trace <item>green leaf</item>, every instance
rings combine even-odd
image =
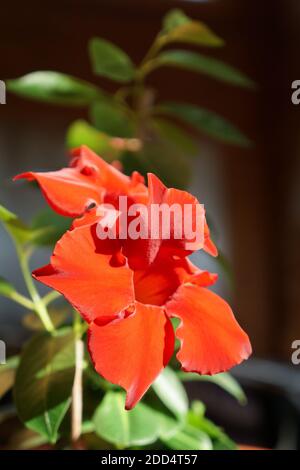
[[[31,223],[31,229],[37,233],[39,233],[39,235],[35,237],[34,242],[37,245],[46,246],[55,244],[70,227],[71,223],[69,218],[60,216],[52,210],[47,208],[35,215]]]
[[[165,139],[159,139],[155,141],[148,142],[137,156],[138,163],[143,164],[146,169],[146,171],[158,174],[165,184],[170,187],[176,187],[182,189],[186,188],[190,179],[191,169],[191,165],[189,160],[183,152],[176,145],[176,144]]]
[[[0,222],[2,222],[5,228],[12,238],[17,242],[21,244],[30,241],[34,236],[31,230],[19,219],[17,215],[6,209],[4,206],[0,205]]]
[[[0,399],[11,389],[14,383],[15,377],[16,368],[17,368],[19,361],[19,357],[17,356],[13,356],[8,359],[6,363],[1,365],[0,368]]]
[[[181,380],[186,381],[202,381],[211,382],[217,385],[231,395],[241,404],[246,404],[247,400],[246,396],[243,390],[237,381],[228,373],[221,373],[211,376],[201,375],[194,373],[188,373],[179,371],[177,374]]]
[[[74,374],[74,334],[69,328],[63,328],[53,335],[46,332],[38,334],[32,338],[23,351],[17,372],[14,390],[15,402],[19,417],[27,427],[46,437],[50,442],[55,443],[57,439],[59,427],[70,405]]]
[[[114,160],[118,157],[119,153],[117,149],[113,148],[111,144],[111,137],[104,133],[98,130],[93,127],[87,122],[83,120],[75,120],[70,126],[67,132],[66,140],[68,148],[73,148],[78,147],[82,145],[86,145],[99,154],[109,162]]]
[[[96,86],[87,82],[65,74],[53,71],[36,71],[19,78],[7,81],[7,89],[12,92],[20,96],[40,101],[63,105],[82,106],[89,104],[93,101],[98,98],[101,92]]]
[[[6,280],[6,279],[1,276],[0,277],[0,295],[2,295],[6,297],[10,297],[15,293],[15,289],[13,285]]]
[[[115,45],[108,41],[101,38],[95,38],[92,38],[89,43],[89,52],[93,70],[96,75],[104,76],[113,80],[121,82],[127,82],[132,80],[134,76],[134,66],[129,56],[125,52]]]
[[[155,392],[160,399],[167,408],[172,411],[174,415],[180,418],[184,417],[188,410],[188,398],[185,390],[182,384],[174,371],[170,368],[166,367],[161,373],[152,385]]]
[[[98,436],[114,444],[119,447],[125,448],[130,446],[145,445],[155,442],[159,435],[159,428],[156,415],[150,408],[142,403],[140,403],[131,411],[124,410],[125,396],[124,392],[107,392],[103,400],[97,409],[94,416],[93,420],[95,427],[95,431]]]
[[[175,9],[177,10],[172,10],[165,16],[163,24],[164,28],[159,40],[163,43],[163,45],[173,42],[180,42],[202,46],[219,47],[224,45],[224,41],[220,38],[203,23],[199,21],[196,21],[186,15],[181,10]]]
[[[198,130],[201,131],[210,136],[224,142],[243,147],[249,147],[251,144],[247,137],[242,134],[233,124],[216,114],[206,109],[198,107],[194,105],[183,103],[173,103],[171,102],[162,104],[157,110],[158,112],[172,116],[189,124]]]
[[[151,121],[154,128],[159,134],[163,139],[167,139],[183,152],[189,155],[193,155],[197,154],[198,150],[198,146],[194,139],[187,133],[183,129],[171,122],[163,118],[155,117]]]
[[[212,450],[213,446],[210,438],[207,434],[196,428],[187,424],[183,429],[178,431],[175,435],[167,439],[162,437],[161,439],[170,449],[179,450]]]
[[[104,100],[95,102],[91,107],[90,110],[91,119],[94,126],[99,130],[103,132],[112,136],[125,137],[132,137],[134,132],[133,125],[128,115],[123,108],[112,101]]]
[[[169,50],[161,53],[154,59],[148,62],[144,71],[148,72],[160,66],[171,66],[185,69],[205,74],[220,81],[241,87],[254,88],[255,86],[254,82],[235,68],[219,60],[194,52],[182,50]]]
[[[165,32],[167,32],[171,31],[175,28],[184,24],[188,23],[192,21],[192,19],[187,16],[182,10],[178,9],[172,9],[164,16],[163,21],[163,28]]]
[[[187,418],[188,424],[203,432],[209,436],[212,440],[214,449],[222,450],[232,450],[236,449],[235,443],[226,435],[222,429],[209,420],[204,416],[205,408],[202,402],[198,401],[194,401],[191,408],[188,413]]]
[[[125,403],[125,392],[109,390],[95,412],[93,419],[96,434],[103,439],[114,444],[119,448],[129,447],[139,445],[147,445],[152,443],[161,437],[168,438],[172,437],[183,425],[182,420],[177,419],[156,399],[153,404],[144,403],[138,403],[132,411],[126,411],[124,407]]]

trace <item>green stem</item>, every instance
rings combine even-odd
[[[155,57],[160,50],[165,44],[165,36],[160,34],[155,38],[155,39],[150,48],[143,59],[140,65],[140,67],[143,67],[147,62]]]
[[[28,264],[28,255],[23,250],[21,246],[17,244],[16,249],[18,256],[23,277],[29,293],[32,299],[33,305],[34,303],[34,308],[45,328],[49,332],[53,332],[55,329],[50,317],[49,316],[47,309],[34,284]]]
[[[30,310],[34,310],[35,308],[35,306],[33,302],[29,299],[21,294],[17,292],[14,292],[8,297],[12,300],[18,303],[23,306],[27,309]]]
[[[52,302],[62,296],[61,295],[59,292],[55,291],[50,291],[49,293],[45,295],[42,299],[45,306],[49,305]]]

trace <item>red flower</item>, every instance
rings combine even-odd
[[[131,177],[125,175],[99,157],[86,146],[82,146],[72,151],[71,155],[72,157],[69,168],[64,168],[58,171],[46,172],[28,172],[17,175],[14,179],[26,179],[30,181],[36,180],[40,186],[45,198],[53,209],[60,214],[65,216],[76,217],[82,215],[91,204],[99,204],[105,201],[106,195],[117,194],[123,194],[133,198],[139,202],[146,202],[147,198],[147,189],[144,184],[144,179],[138,172],[134,172]]]
[[[248,357],[252,350],[247,334],[238,325],[228,304],[217,295],[205,288],[215,282],[217,276],[198,269],[184,257],[179,257],[172,252],[172,239],[167,250],[159,250],[153,262],[144,269],[140,269],[135,261],[138,254],[144,256],[140,249],[134,252],[133,263],[130,254],[126,257],[120,240],[99,240],[96,234],[98,220],[88,213],[88,223],[77,223],[73,230],[67,232],[57,244],[49,265],[37,270],[33,274],[36,279],[62,293],[81,314],[89,324],[88,337],[89,350],[96,369],[106,379],[123,387],[127,391],[126,408],[131,409],[140,399],[171,358],[174,347],[174,332],[170,318],[177,317],[181,322],[175,333],[182,343],[177,357],[184,370],[197,372],[201,374],[213,374],[227,370]],[[179,190],[174,196],[179,202],[183,192]],[[153,180],[159,186],[161,182]]]
[[[133,203],[166,202],[172,204],[174,200],[174,194],[178,194],[179,190],[167,189],[153,174],[150,178],[150,184],[153,189],[152,179],[156,184],[149,201],[148,189],[144,184],[144,179],[138,172],[134,172],[131,177],[126,176],[114,167],[103,160],[86,146],[82,146],[72,151],[70,167],[50,172],[28,172],[17,175],[13,180],[26,179],[30,181],[37,180],[49,205],[57,212],[62,215],[72,217],[82,216],[91,205],[98,205],[104,202],[114,203],[118,195],[126,195]],[[217,249],[211,239],[208,226],[205,221],[205,231],[204,250],[213,256],[218,254]],[[182,200],[193,200],[196,204],[198,201],[190,195],[182,191]]]

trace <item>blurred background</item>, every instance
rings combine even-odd
[[[206,23],[226,41],[226,47],[212,51],[212,55],[239,68],[259,85],[255,92],[219,84],[198,74],[165,68],[155,71],[149,78],[149,83],[159,89],[160,99],[193,102],[217,112],[236,124],[255,143],[251,149],[243,149],[217,143],[205,137],[199,138],[199,152],[193,163],[193,175],[189,188],[205,205],[215,230],[215,240],[228,260],[233,274],[233,283],[229,282],[224,272],[216,262],[197,255],[196,262],[221,274],[217,290],[232,303],[238,320],[251,338],[255,359],[235,369],[234,373],[245,387],[249,398],[249,405],[242,410],[229,398],[220,404],[217,391],[206,384],[190,385],[190,394],[201,398],[208,403],[208,411],[215,421],[223,426],[238,441],[268,447],[296,448],[300,446],[300,367],[291,364],[292,342],[300,337],[300,253],[298,246],[300,235],[300,168],[299,109],[291,103],[291,82],[300,78],[298,51],[300,43],[300,5],[298,0],[274,0],[270,3],[256,0],[166,1],[162,0],[69,0],[36,2],[28,0],[17,6],[11,2],[1,6],[0,53],[0,79],[15,78],[35,70],[57,70],[103,85],[110,90],[111,82],[93,77],[86,50],[88,41],[92,36],[102,36],[121,46],[136,62],[140,61],[160,27],[162,16],[171,8],[181,8],[190,16]],[[8,93],[6,106],[0,106],[0,202],[27,220],[45,204],[40,194],[27,185],[15,185],[11,180],[13,175],[31,169],[52,169],[61,167],[66,162],[65,135],[69,123],[77,117],[88,118],[85,110],[51,106],[24,100]],[[1,298],[0,303],[0,339],[5,340],[11,352],[16,350],[28,335],[19,322],[22,309]],[[0,234],[0,271],[22,291],[23,286],[12,244],[2,228]],[[42,249],[34,258],[33,262],[37,267],[47,261],[49,253]]]

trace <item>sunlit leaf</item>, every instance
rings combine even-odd
[[[203,108],[198,107],[194,105],[185,103],[177,103],[172,102],[163,104],[156,110],[160,113],[166,114],[175,118],[182,120],[200,131],[218,140],[243,147],[249,147],[251,143],[248,138],[244,135],[231,123],[215,113]]]
[[[37,71],[6,82],[8,90],[23,97],[30,98],[35,100],[64,105],[79,106],[87,105],[96,99],[101,95],[101,91],[94,85],[71,76],[61,73],[53,71]]]
[[[180,42],[203,46],[219,47],[223,45],[224,41],[220,38],[203,23],[199,21],[196,21],[186,15],[180,10],[176,9],[171,11],[164,17],[164,29],[160,40],[165,44],[173,42]]]
[[[124,409],[125,398],[125,394],[121,392],[108,392],[97,409],[93,419],[96,434],[109,442],[116,444],[118,447],[125,447],[150,444],[156,441],[159,435],[159,431],[156,414],[147,406],[140,402],[131,412]]]
[[[182,10],[178,9],[171,9],[171,10],[167,12],[163,19],[163,28],[165,32],[167,32],[171,31],[175,28],[184,24],[188,23],[192,21],[192,18],[188,17]]]
[[[111,137],[104,133],[96,129],[87,122],[83,120],[77,120],[71,124],[67,132],[66,140],[68,148],[73,148],[78,147],[84,144],[89,147],[108,161],[113,161],[118,157],[119,151],[111,145]]]
[[[92,38],[89,43],[89,52],[93,70],[96,75],[104,76],[113,80],[121,82],[126,82],[132,80],[134,73],[134,66],[129,56],[120,48],[107,40],[100,38]]]
[[[74,336],[72,330],[65,328],[52,335],[46,332],[40,333],[32,338],[23,351],[17,372],[14,390],[15,402],[19,417],[27,427],[41,434],[53,443],[57,440],[59,427],[71,403],[71,394],[74,376]]]
[[[175,372],[170,368],[166,367],[161,373],[152,385],[153,389],[160,399],[169,410],[172,411],[175,416],[182,417],[186,415],[188,408],[188,398],[185,390],[181,382]]]
[[[105,440],[114,444],[118,447],[124,448],[132,446],[140,446],[150,444],[162,437],[169,438],[175,434],[183,425],[181,420],[179,421],[161,407],[153,407],[147,403],[141,402],[136,405],[133,410],[126,411],[124,407],[125,403],[125,393],[117,391],[108,391],[96,411],[93,420],[96,434]]]

